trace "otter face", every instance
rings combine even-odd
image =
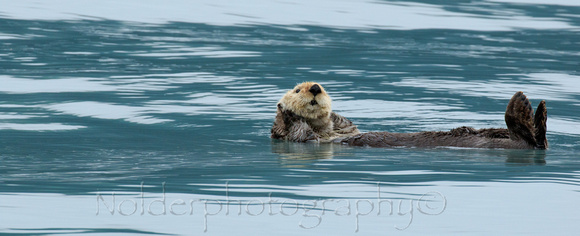
[[[331,113],[331,100],[330,98],[322,86],[313,82],[306,82],[299,84],[291,90],[286,93],[277,105],[283,110],[289,110],[298,115],[306,118],[317,119],[329,117]]]

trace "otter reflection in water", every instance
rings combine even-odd
[[[445,146],[485,148],[524,149],[545,149],[549,146],[546,137],[546,127],[547,113],[545,101],[541,101],[534,116],[532,105],[522,92],[515,93],[509,102],[505,114],[505,120],[508,128],[494,128],[476,129],[464,126],[447,131],[432,131],[412,133],[372,132],[361,133],[356,126],[348,119],[333,112],[331,108],[331,99],[321,85],[313,82],[305,82],[288,91],[277,104],[277,112],[271,132],[271,138],[297,142],[308,142],[306,141],[340,143],[355,146],[388,147],[432,147]]]
[[[361,155],[368,161],[372,162],[374,158],[379,157],[378,159],[392,161],[385,163],[400,162],[402,158],[408,161],[425,161],[424,155],[441,157],[446,159],[442,161],[457,160],[461,160],[472,163],[476,165],[480,163],[496,163],[502,160],[508,165],[546,165],[546,152],[543,150],[487,149],[461,148],[447,147],[431,148],[427,150],[422,150],[420,155],[416,155],[418,149],[410,148],[395,148],[383,151],[373,152],[368,157],[368,152],[361,153],[356,150],[345,145],[334,143],[324,143],[324,144],[312,142],[304,143],[288,142],[281,140],[273,140],[271,144],[272,152],[278,155],[279,159],[281,165],[288,168],[312,168],[312,164],[321,160],[338,159],[342,161],[351,159],[355,156]],[[460,161],[461,165],[465,164]]]

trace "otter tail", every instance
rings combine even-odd
[[[508,104],[505,115],[505,121],[509,131],[510,139],[517,140],[524,140],[530,145],[541,150],[547,148],[546,129],[547,112],[544,100],[539,105],[534,118],[533,108],[527,97],[520,91],[515,93]]]

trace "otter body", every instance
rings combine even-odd
[[[400,146],[409,147],[429,147],[448,146],[459,147],[482,148],[528,149],[533,148],[526,142],[522,140],[510,140],[509,136],[503,137],[509,132],[505,129],[486,129],[476,130],[470,127],[461,127],[448,131],[405,133],[375,132],[370,132],[342,139],[335,141],[354,146],[387,147],[396,147]]]
[[[461,127],[448,131],[434,131],[411,133],[370,132],[361,134],[356,126],[348,119],[331,111],[331,99],[320,84],[308,82],[297,85],[294,89],[287,92],[278,104],[277,114],[271,132],[271,138],[297,142],[308,142],[306,141],[340,143],[355,146],[388,147],[434,147],[443,146],[485,148],[526,149],[545,149],[549,146],[545,136],[547,115],[545,101],[540,102],[535,114],[527,97],[521,92],[517,92],[510,101],[506,109],[505,118],[508,129],[497,128],[476,130],[470,127]]]

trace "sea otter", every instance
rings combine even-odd
[[[330,98],[324,89],[320,84],[312,82],[306,82],[297,85],[294,89],[288,91],[277,104],[277,112],[271,132],[271,138],[297,142],[333,142],[356,146],[387,147],[435,147],[444,146],[486,148],[523,149],[545,149],[549,146],[546,137],[546,129],[547,113],[545,101],[541,101],[536,110],[535,116],[528,98],[521,91],[515,93],[509,102],[505,114],[505,120],[508,128],[494,128],[476,129],[464,126],[447,131],[431,131],[412,133],[371,132],[361,133],[356,126],[348,119],[332,111]]]

